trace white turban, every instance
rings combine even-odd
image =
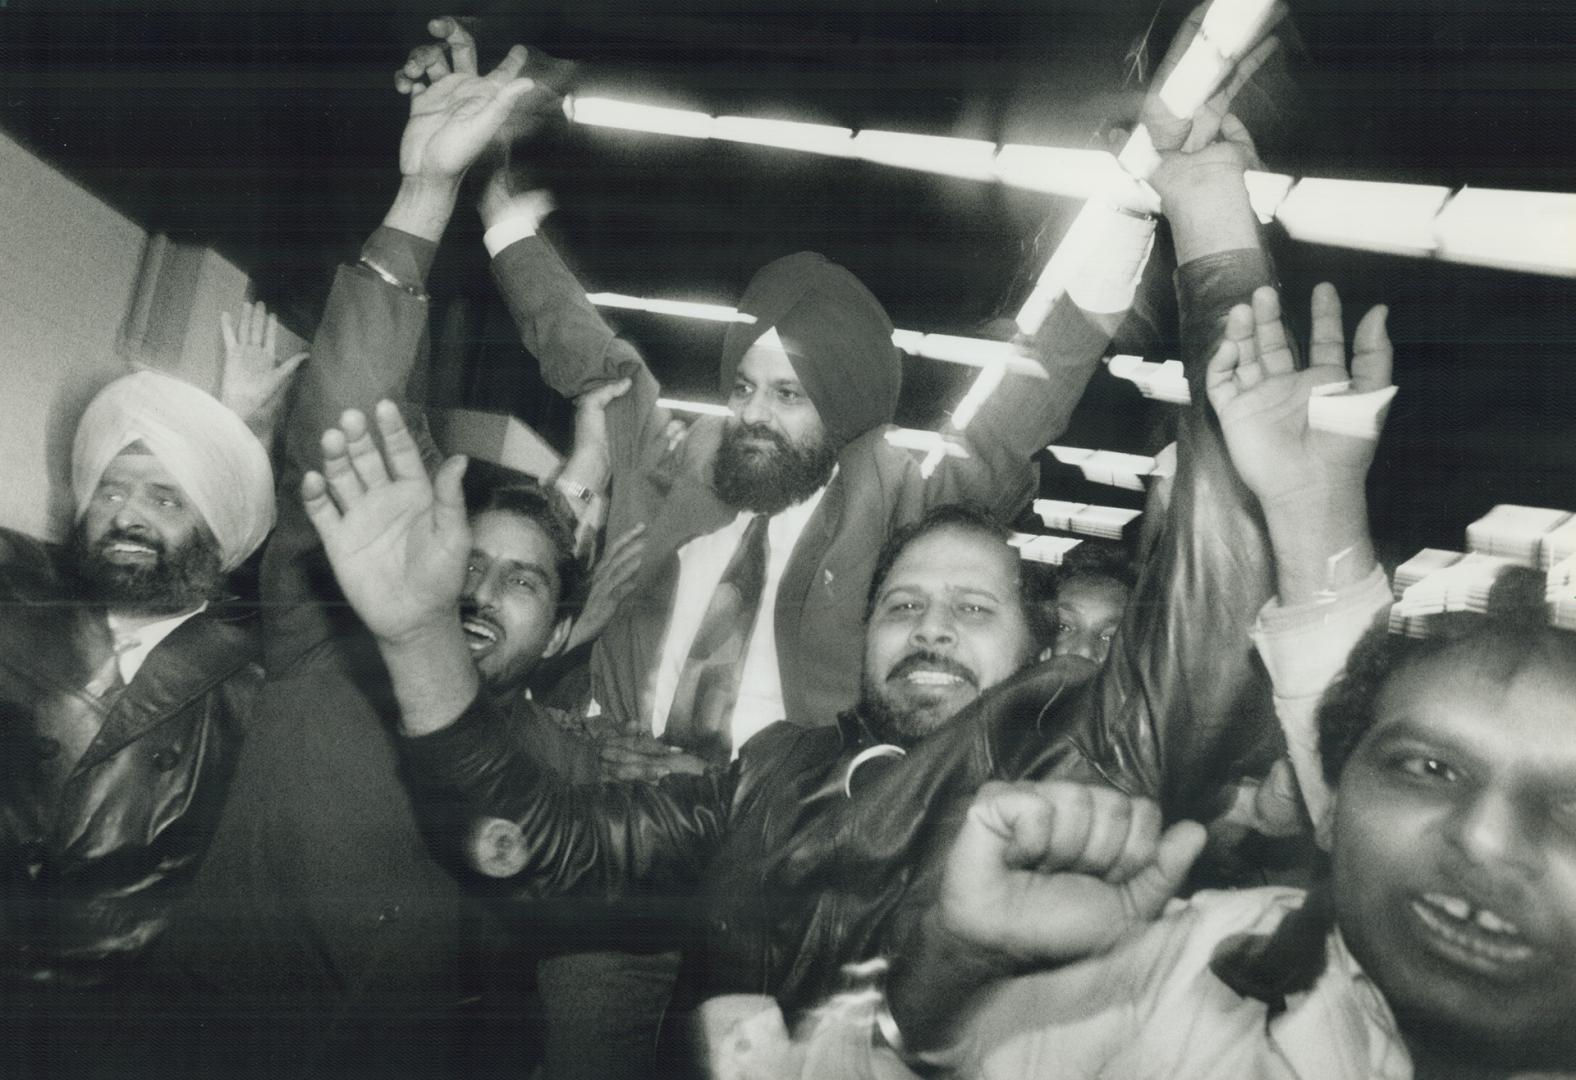
[[[77,425],[72,452],[72,482],[78,518],[84,513],[106,467],[122,450],[139,441],[170,472],[202,517],[219,544],[223,569],[228,572],[244,561],[264,540],[275,521],[274,481],[268,453],[241,418],[209,394],[176,377],[151,370],[141,370],[110,382],[89,404]]]

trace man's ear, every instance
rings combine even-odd
[[[566,615],[558,620],[544,649],[542,655],[543,659],[554,657],[563,649],[569,637],[575,617],[571,615]]]

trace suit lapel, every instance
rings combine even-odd
[[[230,676],[251,658],[250,637],[240,628],[222,622],[205,612],[188,619],[154,648],[111,709],[100,730],[75,767],[78,772],[87,770],[106,760],[178,712],[190,702]]]
[[[818,586],[816,575],[837,532],[845,508],[846,486],[841,470],[830,482],[820,502],[803,529],[786,566],[778,587],[773,618],[780,684],[783,688],[785,709],[790,705],[790,687],[801,685],[798,667],[803,651],[796,646],[800,621],[812,589]],[[818,584],[830,590],[836,584],[828,577]]]
[[[786,566],[778,588],[775,627],[779,642],[794,631],[792,620],[796,620],[816,582],[815,576],[837,531],[844,509],[846,488],[840,472],[829,484],[819,504],[804,527]]]

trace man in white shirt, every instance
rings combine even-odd
[[[1015,517],[1038,487],[1032,456],[1062,430],[1129,302],[1154,223],[1111,211],[1119,237],[1055,307],[1027,348],[1044,369],[1045,379],[1010,372],[965,429],[946,432],[964,451],[922,476],[917,457],[885,440],[902,377],[890,319],[878,301],[848,270],[815,253],[801,252],[773,261],[755,275],[737,306],[749,320],[730,324],[718,368],[730,417],[700,417],[676,448],[665,436],[670,414],[658,404],[661,389],[634,348],[615,336],[535,227],[549,204],[538,192],[511,198],[497,178],[480,203],[494,270],[528,349],[540,360],[546,382],[568,397],[625,377],[633,388],[608,407],[612,487],[608,528],[614,534],[645,523],[646,561],[634,589],[595,648],[592,677],[599,706],[623,724],[646,730],[654,777],[677,766],[697,770],[709,754],[688,729],[684,671],[695,664],[695,643],[725,569],[739,548],[752,515],[768,515],[765,580],[720,745],[723,762],[754,732],[779,719],[824,726],[858,697],[863,607],[877,553],[890,533],[941,503],[972,502],[1008,521]],[[691,752],[675,756],[651,735]]]

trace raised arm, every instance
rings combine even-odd
[[[476,873],[517,878],[523,894],[690,890],[722,829],[733,787],[730,776],[673,777],[663,785],[633,784],[575,789],[538,764],[508,735],[508,725],[482,690],[460,626],[458,610],[471,544],[460,484],[466,461],[456,456],[430,477],[415,439],[392,402],[381,402],[375,415],[380,449],[363,414],[352,411],[322,437],[323,470],[306,475],[301,497],[347,600],[374,637],[391,678],[414,780],[423,789],[422,814],[439,818],[442,845]],[[492,829],[472,836],[470,827],[492,819]]]
[[[1182,883],[1203,845],[1203,828],[1187,821],[1163,831],[1157,805],[1104,788],[1060,780],[1035,783],[988,784],[979,791],[947,856],[938,898],[926,913],[904,952],[894,959],[888,982],[889,1017],[880,1026],[889,1040],[911,1054],[954,1044],[974,998],[1000,980],[1040,968],[1065,966],[1105,952],[1131,932],[1153,920]],[[1064,1050],[1070,1060],[1098,1062],[1101,1046],[1070,1044]],[[1079,1031],[1086,1043],[1097,1032]],[[1057,1075],[1082,1075],[1075,1067]]]
[[[661,459],[667,446],[666,429],[671,415],[657,404],[661,389],[636,349],[609,328],[568,267],[537,230],[554,205],[546,191],[511,192],[507,172],[501,168],[488,180],[478,206],[486,231],[483,238],[493,259],[494,276],[527,350],[539,360],[544,380],[559,393],[574,400],[606,384],[628,379],[631,388],[605,406],[612,477],[630,476],[642,464]],[[638,523],[612,515],[610,527],[621,532]]]
[[[1340,300],[1333,286],[1323,283],[1314,290],[1308,367],[1297,370],[1281,318],[1280,299],[1272,288],[1257,289],[1250,304],[1232,308],[1222,342],[1207,366],[1208,391],[1234,465],[1262,508],[1274,556],[1276,595],[1261,614],[1253,635],[1273,681],[1276,706],[1305,803],[1315,824],[1321,822],[1328,805],[1313,719],[1320,696],[1340,670],[1352,646],[1391,599],[1384,575],[1376,562],[1368,526],[1365,480],[1394,388],[1391,382],[1392,348],[1385,329],[1386,309],[1375,306],[1357,325],[1348,367]]]
[[[244,420],[263,445],[271,450],[279,416],[295,373],[309,355],[305,350],[282,359],[278,357],[278,320],[261,301],[254,304],[244,302],[236,317],[227,311],[221,313],[220,322],[224,356],[219,399]]]
[[[1093,734],[1097,754],[1115,775],[1125,772],[1134,790],[1158,797],[1169,819],[1212,820],[1228,807],[1237,780],[1264,775],[1282,751],[1280,733],[1272,722],[1269,689],[1251,654],[1248,631],[1273,587],[1268,539],[1254,499],[1231,465],[1204,391],[1205,365],[1224,331],[1226,313],[1260,286],[1274,284],[1274,268],[1263,250],[1242,174],[1257,161],[1249,135],[1220,102],[1207,103],[1189,124],[1179,124],[1156,95],[1146,104],[1145,121],[1161,157],[1151,180],[1161,197],[1179,257],[1176,275],[1183,353],[1193,400],[1178,416],[1178,465],[1168,506],[1101,678]],[[1191,19],[1170,54],[1184,50],[1197,24]],[[1261,59],[1273,44],[1267,42],[1248,57]]]
[[[968,449],[968,458],[946,458],[931,478],[926,498],[933,503],[967,500],[987,505],[1008,521],[1022,510],[1037,489],[1038,473],[1030,459],[1066,431],[1070,418],[1113,334],[1126,316],[1151,246],[1155,223],[1125,191],[1086,204],[1061,242],[1053,262],[1060,262],[1064,289],[1033,333],[1021,342],[1024,352],[1038,362],[1046,378],[1007,373],[963,431],[947,431]],[[1233,99],[1275,47],[1274,38],[1262,42],[1235,65],[1222,88],[1187,118],[1171,115],[1158,91],[1191,42],[1203,17],[1203,5],[1191,15],[1159,67],[1142,116],[1160,152],[1189,159],[1216,140]],[[1234,229],[1197,195],[1185,200],[1162,201],[1162,210],[1171,221],[1173,236],[1209,233],[1217,250],[1257,246],[1255,221],[1249,214],[1246,230]],[[1184,256],[1179,238],[1179,263],[1202,255],[1191,247]]]
[[[428,29],[444,41],[417,48],[395,78],[399,89],[411,97],[411,111],[399,148],[400,185],[382,226],[365,242],[358,263],[340,267],[310,351],[315,360],[303,370],[288,420],[280,479],[280,520],[265,557],[263,576],[266,660],[270,672],[286,673],[307,659],[332,653],[355,625],[343,619],[313,531],[294,495],[304,475],[318,466],[320,436],[347,409],[370,411],[379,399],[403,400],[424,351],[428,309],[425,281],[464,173],[532,82],[517,76],[525,56],[517,47],[491,74],[479,76],[471,38],[453,19],[434,19]],[[412,423],[432,465],[437,457],[417,416]]]

